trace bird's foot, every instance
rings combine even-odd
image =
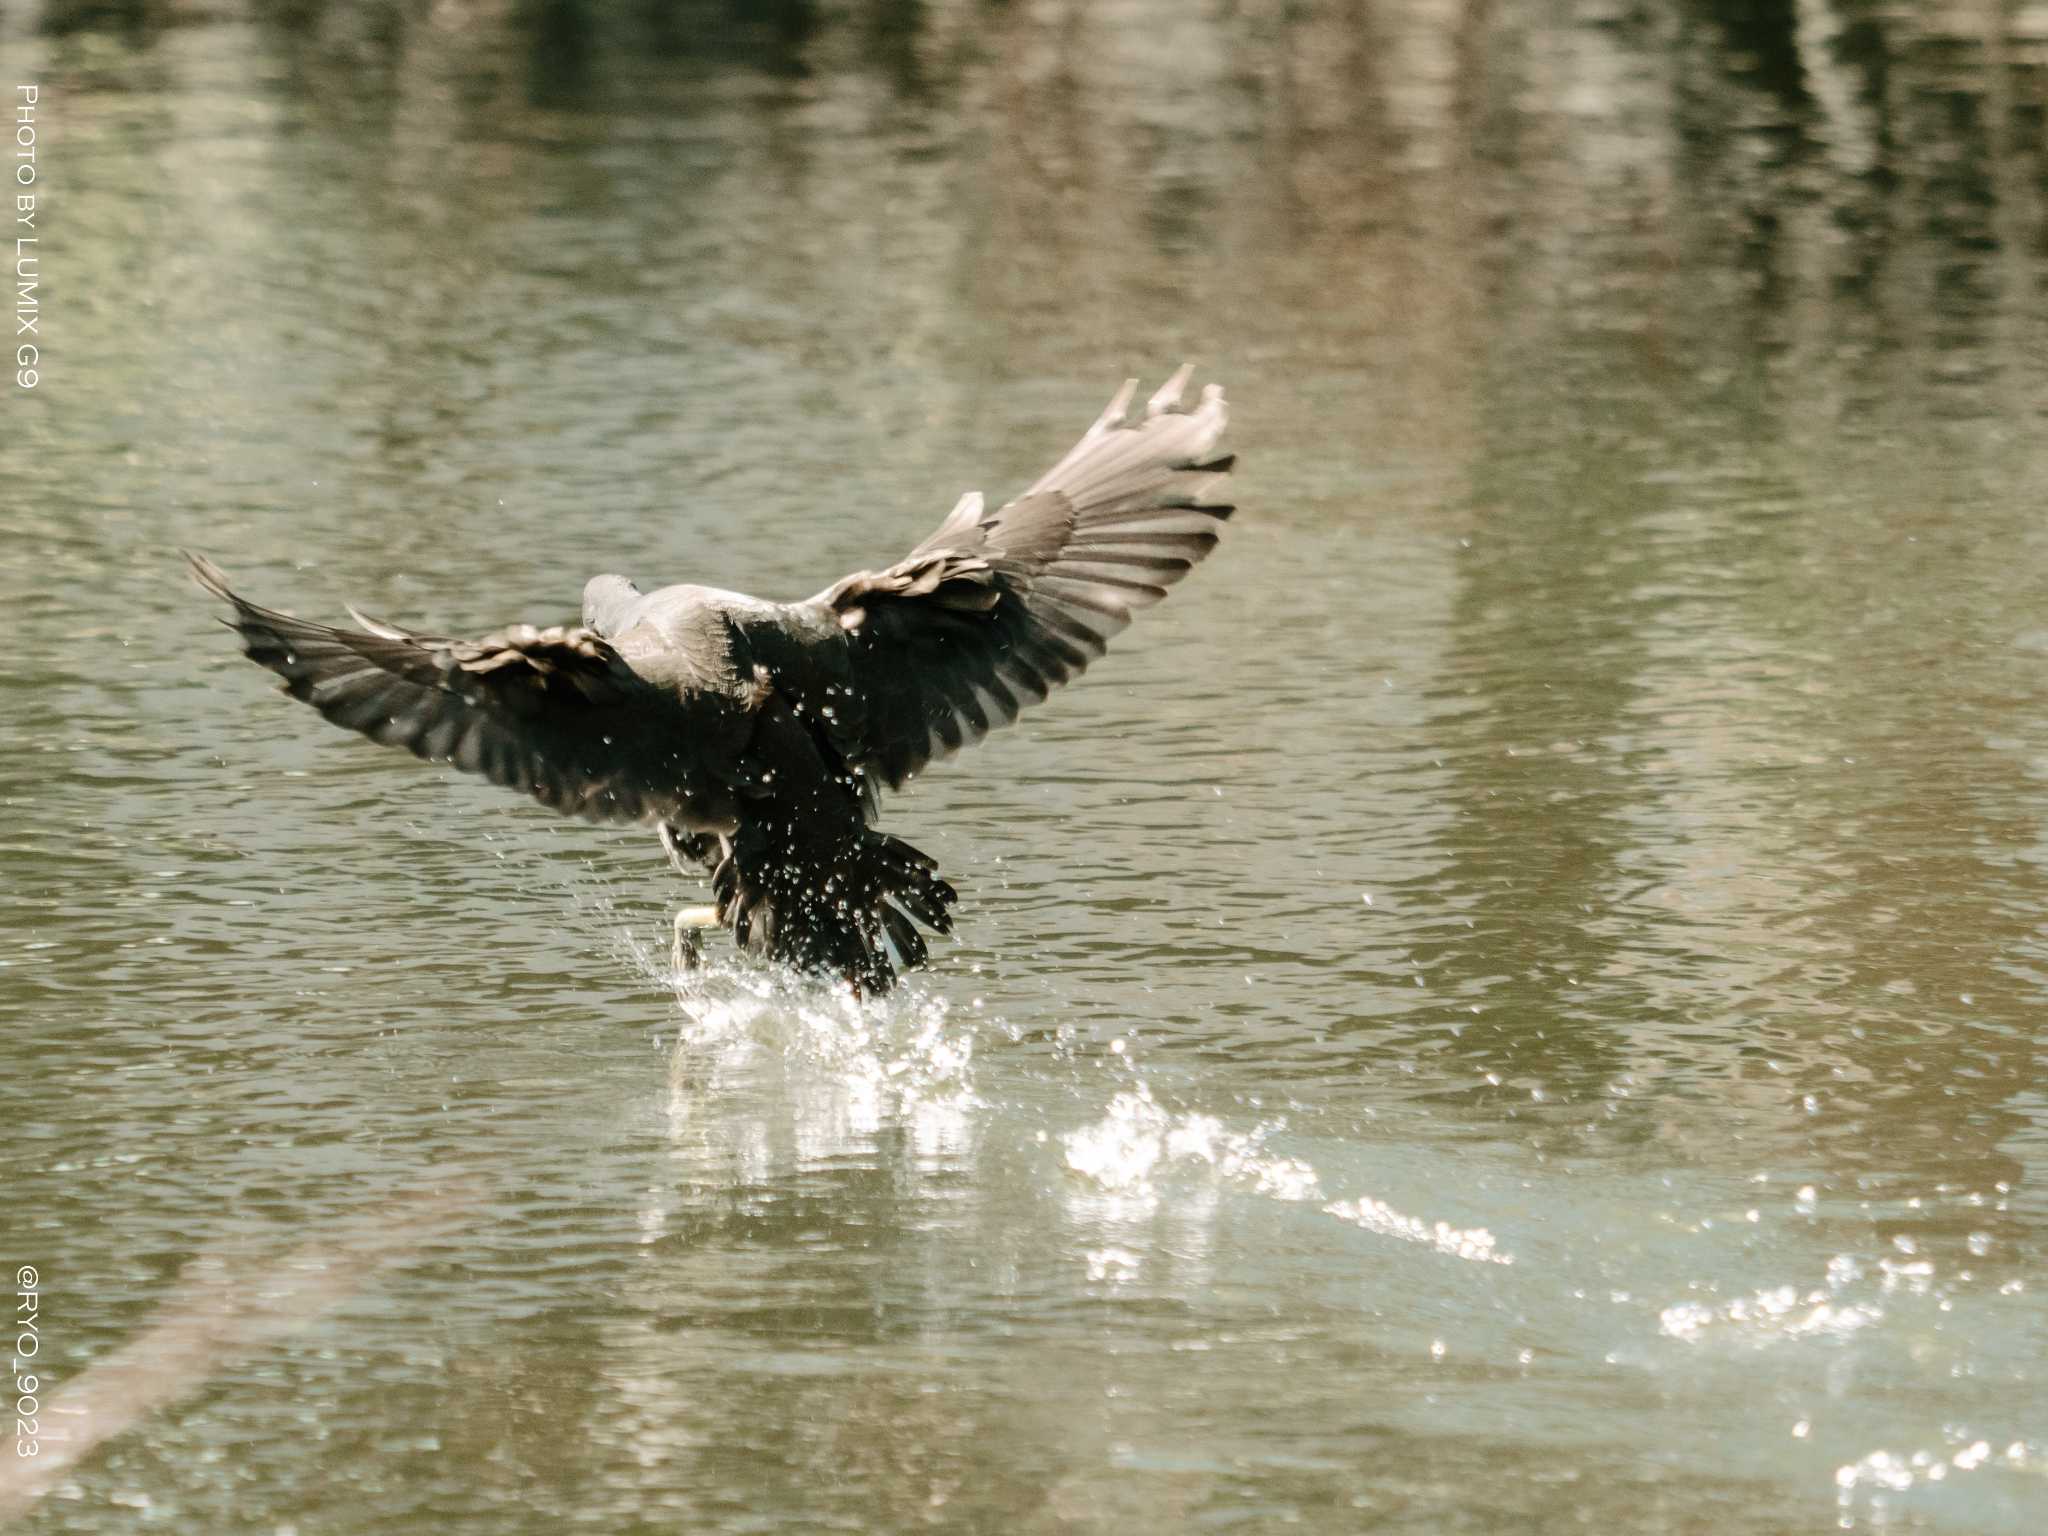
[[[674,917],[672,958],[673,968],[679,973],[695,969],[702,964],[702,931],[719,926],[718,909],[714,906],[692,906],[680,909]]]

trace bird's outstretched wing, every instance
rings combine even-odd
[[[1084,670],[1139,609],[1156,602],[1217,544],[1216,525],[1234,509],[1209,499],[1234,460],[1213,455],[1227,417],[1222,388],[1209,383],[1191,410],[1179,403],[1192,371],[1185,366],[1149,400],[1141,420],[1125,424],[1136,381],[1128,382],[1078,443],[1020,497],[989,513],[978,493],[963,497],[939,528],[907,557],[884,570],[853,573],[804,604],[807,634],[843,636],[844,660],[821,653],[837,647],[821,639],[776,660],[777,682],[827,719],[832,740],[849,762],[896,787],[931,761],[979,739]]]
[[[676,779],[648,761],[647,716],[663,697],[633,672],[604,639],[588,628],[514,626],[474,642],[417,634],[352,612],[363,629],[337,628],[292,617],[251,603],[231,590],[223,573],[207,559],[187,552],[186,559],[198,584],[234,608],[227,624],[239,633],[247,656],[284,679],[284,689],[334,722],[427,760],[445,762],[533,796],[548,808],[594,820],[635,821],[671,811]]]

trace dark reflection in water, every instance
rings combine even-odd
[[[0,1090],[10,1195],[5,1256],[44,1272],[50,1381],[106,1395],[203,1288],[221,1251],[286,1274],[214,1359],[148,1359],[151,1411],[32,1496],[31,1530],[1003,1529],[2040,1530],[2045,1494],[2041,1010],[2048,981],[2048,472],[2043,472],[2048,26],[2028,7],[1932,4],[938,3],[44,4],[0,15],[10,62],[45,93],[45,383],[5,395],[8,660],[0,669]],[[1040,470],[1124,376],[1187,358],[1229,383],[1243,508],[1224,550],[1078,689],[891,805],[963,888],[963,930],[921,988],[870,1014],[722,971],[681,997],[646,959],[680,891],[645,838],[568,826],[341,737],[268,695],[176,576],[174,545],[210,550],[256,594],[330,618],[345,600],[452,633],[563,617],[593,569],[793,595],[909,547],[968,486],[1002,496]],[[398,1190],[463,1201],[462,1225],[307,1279],[306,1256],[352,1254]]]

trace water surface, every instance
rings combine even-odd
[[[2024,8],[1890,5],[1172,5],[97,7],[47,3],[3,23],[12,71],[43,89],[44,382],[4,398],[0,843],[4,1260],[39,1270],[45,1397],[109,1386],[131,1415],[26,1506],[26,1532],[1196,1531],[2039,1532],[2048,1520],[2048,1108],[2040,1025],[2048,995],[2047,30]],[[677,883],[648,833],[585,828],[327,728],[237,656],[172,552],[204,548],[262,601],[332,619],[346,601],[445,633],[562,619],[597,569],[796,597],[910,548],[966,488],[1012,493],[1066,446],[1122,378],[1187,359],[1229,385],[1242,510],[1220,552],[1077,687],[889,803],[888,825],[937,855],[962,893],[959,936],[887,1006],[865,1007],[728,963],[679,982],[664,960]]]

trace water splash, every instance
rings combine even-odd
[[[884,1133],[900,1133],[906,1174],[958,1164],[972,1153],[982,1101],[974,1094],[974,1031],[955,1022],[947,999],[906,984],[885,998],[859,1001],[849,991],[732,956],[679,974],[663,966],[654,971],[675,997],[679,1015],[669,1065],[668,1136],[677,1153],[749,1180],[769,1180],[790,1167],[815,1166],[849,1158],[867,1161],[883,1156]],[[666,1218],[653,1220],[649,1231],[665,1230]]]
[[[1301,1159],[1268,1152],[1263,1144],[1276,1127],[1262,1124],[1245,1133],[1231,1132],[1214,1116],[1195,1113],[1173,1114],[1157,1103],[1148,1084],[1139,1082],[1135,1089],[1115,1095],[1101,1120],[1063,1136],[1066,1166],[1109,1193],[1146,1199],[1157,1197],[1156,1178],[1175,1166],[1209,1166],[1224,1180],[1243,1185],[1255,1193],[1290,1202],[1311,1199],[1320,1192],[1315,1168]]]
[[[1668,1337],[1692,1344],[1713,1333],[1746,1338],[1763,1345],[1781,1339],[1845,1337],[1882,1321],[1887,1300],[1901,1295],[1922,1296],[1936,1294],[1935,1266],[1927,1259],[1881,1257],[1869,1262],[1850,1254],[1837,1254],[1827,1262],[1824,1285],[1804,1289],[1788,1284],[1764,1288],[1719,1304],[1687,1300],[1664,1308],[1659,1315],[1660,1331]]]
[[[1716,1307],[1689,1301],[1664,1308],[1659,1315],[1660,1331],[1667,1337],[1694,1343],[1711,1329],[1733,1328],[1760,1342],[1814,1336],[1841,1337],[1881,1321],[1884,1312],[1874,1305],[1841,1301],[1824,1288],[1801,1293],[1790,1284],[1758,1291]]]
[[[884,999],[861,1001],[845,989],[736,963],[701,968],[676,979],[673,986],[683,1017],[675,1042],[679,1051],[748,1053],[759,1048],[861,1079],[900,1098],[965,1089],[971,1081],[973,1035],[952,1028],[947,998],[904,987]]]
[[[1512,1265],[1513,1255],[1500,1251],[1495,1236],[1483,1228],[1458,1228],[1442,1221],[1431,1222],[1404,1214],[1384,1202],[1368,1195],[1355,1200],[1334,1202],[1323,1207],[1325,1213],[1380,1235],[1426,1246],[1446,1255],[1472,1262]]]
[[[1149,1086],[1141,1081],[1131,1090],[1115,1095],[1100,1121],[1068,1133],[1063,1139],[1066,1166],[1109,1196],[1151,1202],[1157,1198],[1160,1181],[1172,1171],[1208,1168],[1222,1181],[1275,1200],[1297,1202],[1324,1199],[1317,1170],[1304,1159],[1270,1151],[1265,1142],[1280,1126],[1268,1123],[1237,1133],[1215,1117],[1197,1113],[1172,1113],[1156,1101]],[[1413,1243],[1471,1262],[1512,1264],[1512,1256],[1501,1251],[1491,1232],[1412,1217],[1369,1195],[1322,1205],[1322,1212],[1382,1236]]]
[[[1966,1428],[1944,1425],[1942,1449],[1899,1453],[1880,1448],[1835,1469],[1838,1529],[1887,1529],[1897,1513],[1905,1524],[1918,1529],[1919,1521],[1895,1509],[1893,1497],[1949,1481],[1954,1476],[1994,1469],[2048,1476],[2048,1449],[2033,1441],[2011,1440],[1999,1450],[1990,1439],[1976,1436]]]

